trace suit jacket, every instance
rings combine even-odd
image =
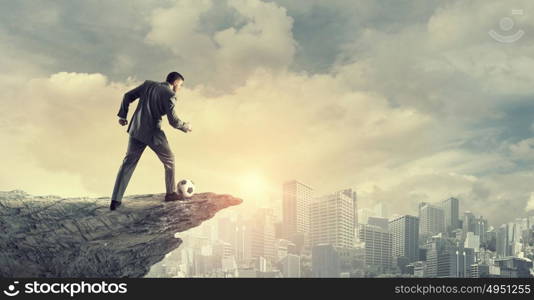
[[[129,104],[139,98],[139,102],[128,127],[127,132],[133,137],[147,144],[153,143],[158,144],[164,141],[165,135],[161,128],[162,116],[166,115],[171,126],[182,131],[187,132],[183,127],[184,123],[179,119],[174,110],[177,100],[174,92],[167,82],[158,82],[146,80],[143,84],[125,93],[119,111],[117,115],[121,118],[127,119]]]

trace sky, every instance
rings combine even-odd
[[[163,125],[176,157],[176,177],[193,179],[199,192],[227,193],[244,198],[246,207],[280,206],[282,182],[294,178],[312,187],[317,196],[348,188],[357,190],[360,208],[384,202],[391,214],[416,214],[417,202],[438,202],[452,196],[460,199],[462,210],[485,216],[493,226],[534,213],[534,17],[534,2],[527,0],[489,0],[455,1],[417,0],[351,1],[281,0],[277,1],[243,0],[14,1],[0,0],[0,105],[0,158],[0,190],[21,189],[31,194],[70,196],[110,196],[117,172],[126,151],[128,136],[125,128],[118,125],[116,116],[123,94],[147,79],[163,81],[169,71],[179,71],[186,79],[178,96],[177,115],[194,129],[188,134]],[[164,169],[154,153],[147,149],[140,161],[125,194],[164,193]]]

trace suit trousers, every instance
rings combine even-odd
[[[159,136],[156,144],[154,142],[147,144],[131,136],[130,135],[127,151],[122,163],[117,174],[116,180],[111,199],[113,201],[121,202],[125,191],[128,184],[138,162],[147,145],[154,151],[163,164],[165,172],[166,193],[171,193],[176,192],[175,177],[175,166],[174,155],[164,134]]]

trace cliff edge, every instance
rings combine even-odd
[[[165,255],[179,246],[182,241],[175,234],[192,228],[211,218],[221,209],[240,204],[242,200],[233,196],[210,193],[197,194],[186,201],[164,202],[164,194],[135,195],[124,197],[122,206],[113,212],[109,210],[110,198],[63,198],[56,196],[33,196],[19,190],[0,192],[0,277],[142,277],[149,272],[150,266],[163,259]]]

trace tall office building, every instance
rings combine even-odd
[[[463,224],[463,228],[464,238],[468,231],[469,232],[473,232],[473,234],[476,230],[477,224],[475,215],[469,211],[467,211],[464,213]]]
[[[357,193],[350,188],[348,189],[346,189],[339,191],[349,197],[351,197],[353,205],[353,231],[356,233],[358,226],[358,221],[359,223],[358,216],[358,212],[357,197]]]
[[[274,215],[272,209],[267,208],[257,209],[257,211],[247,223],[245,230],[245,259],[248,261],[262,257],[272,263],[276,261],[275,236],[275,224]]]
[[[509,235],[509,228],[508,224],[502,224],[496,231],[496,248],[497,256],[500,257],[504,257],[511,256],[511,249]]]
[[[310,221],[309,210],[313,197],[313,192],[312,188],[295,180],[294,180],[283,183],[283,221],[284,237],[296,243],[300,243],[302,239],[306,239],[309,234]]]
[[[392,267],[392,235],[387,231],[377,226],[363,224],[359,224],[359,232],[358,236],[361,242],[363,242],[365,251],[364,256],[365,265],[377,267],[383,271],[388,270]]]
[[[523,234],[527,227],[527,219],[523,219],[519,218],[514,221],[509,223],[509,236],[508,234],[511,251],[511,255],[517,257],[524,249],[524,245],[523,241],[525,240]]]
[[[452,197],[441,202],[441,206],[444,212],[444,218],[445,230],[449,233],[456,229],[460,228],[459,211],[459,199]]]
[[[406,257],[409,262],[419,261],[419,218],[408,215],[404,215],[394,219],[389,222],[389,231],[392,236],[392,253],[394,258],[402,257]]]
[[[419,206],[419,232],[421,237],[424,238],[435,235],[439,233],[443,233],[445,230],[444,217],[444,213],[443,208],[426,202],[422,202]]]
[[[480,242],[482,245],[486,245],[487,241],[487,238],[488,224],[487,220],[482,217],[484,216],[481,216],[476,220],[475,235],[478,235],[480,238]]]
[[[313,277],[320,278],[335,278],[339,277],[340,273],[340,265],[339,256],[336,250],[332,245],[324,244],[320,244],[312,247],[312,269]]]
[[[354,207],[354,200],[352,196],[352,192],[348,193],[344,190],[320,197],[314,199],[310,206],[310,244],[312,247],[318,244],[329,244],[335,247],[350,247],[354,246]]]

